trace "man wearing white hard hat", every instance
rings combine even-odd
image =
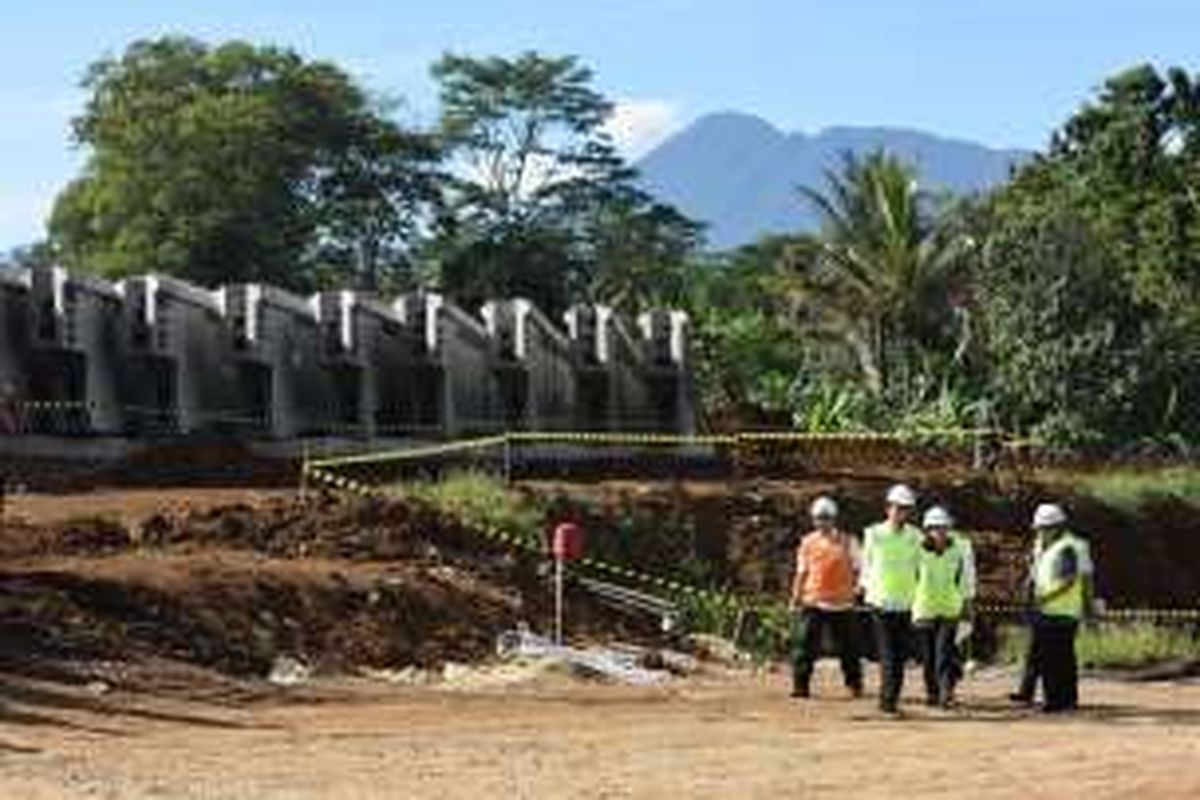
[[[886,714],[897,714],[912,634],[911,613],[917,582],[921,541],[920,531],[908,521],[916,502],[916,494],[907,486],[900,484],[890,488],[886,496],[886,520],[866,528],[864,535],[862,583],[867,603],[872,609],[880,669],[880,707]]]
[[[1033,650],[1038,660],[1035,668],[1042,682],[1044,698],[1043,710],[1049,713],[1071,711],[1078,705],[1077,670],[1075,639],[1079,624],[1091,607],[1091,590],[1093,567],[1087,543],[1067,529],[1067,515],[1059,505],[1043,504],[1036,508],[1032,526],[1042,537],[1043,545],[1034,567],[1034,598],[1036,613]]]
[[[913,622],[921,652],[927,703],[945,708],[951,706],[960,671],[956,641],[959,623],[965,617],[970,601],[974,598],[976,581],[973,551],[970,541],[964,536],[952,531],[953,521],[947,509],[935,505],[925,513],[923,521],[924,535],[920,556],[918,577],[913,606]]]
[[[863,683],[856,614],[854,606],[861,561],[857,540],[842,531],[837,524],[838,508],[833,498],[822,496],[815,499],[809,508],[814,529],[802,538],[796,550],[795,569],[789,606],[793,612],[793,697],[809,698],[814,664],[821,654],[821,645],[825,631],[830,633],[839,657],[845,686],[856,697],[861,695]]]

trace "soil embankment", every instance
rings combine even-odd
[[[787,481],[745,481],[728,484],[694,483],[658,484],[615,482],[597,484],[539,483],[527,485],[527,490],[546,500],[557,512],[579,516],[589,531],[589,548],[599,557],[640,565],[656,565],[676,574],[710,580],[742,592],[782,597],[790,579],[793,547],[807,526],[807,507],[812,498],[824,492],[838,498],[845,528],[857,532],[881,517],[883,495],[892,477]],[[1154,499],[1131,511],[1110,507],[1090,497],[1068,494],[1038,483],[941,479],[916,482],[923,504],[945,503],[976,545],[982,600],[997,602],[1020,602],[1031,542],[1028,522],[1038,502],[1064,502],[1072,517],[1072,528],[1089,539],[1097,564],[1097,591],[1114,607],[1195,607],[1200,583],[1200,539],[1195,535],[1198,510],[1176,499]]]
[[[538,625],[549,617],[547,589],[535,559],[519,557],[433,509],[416,504],[338,499],[326,496],[303,502],[290,498],[151,514],[135,525],[113,518],[77,518],[46,524],[10,521],[0,539],[0,662],[10,670],[52,663],[171,659],[236,675],[263,676],[283,654],[332,671],[362,666],[432,666],[451,661],[475,661],[492,654],[496,635],[524,620]],[[637,635],[638,621],[612,618],[582,598],[571,603],[573,629],[585,635]]]

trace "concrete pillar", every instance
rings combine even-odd
[[[225,327],[222,302],[218,294],[165,275],[146,275],[129,278],[122,283],[126,301],[127,364],[134,374],[129,386],[142,425],[184,434],[207,432],[237,433],[244,423],[238,419],[237,373]]]
[[[34,424],[41,432],[119,434],[124,428],[124,398],[120,388],[125,382],[123,354],[121,343],[123,295],[117,286],[91,276],[69,273],[58,266],[32,269],[30,284],[30,344],[28,399],[35,402],[73,404],[68,411],[53,410],[36,416]]]

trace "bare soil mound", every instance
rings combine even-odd
[[[436,665],[448,661],[474,661],[491,654],[496,635],[524,620],[539,624],[549,617],[547,585],[535,558],[518,557],[429,507],[398,502],[341,500],[322,496],[306,502],[277,499],[258,506],[245,504],[153,515],[134,527],[104,518],[77,519],[50,526],[10,525],[0,537],[0,553],[7,559],[0,571],[0,660],[9,667],[74,660],[171,658],[238,675],[264,675],[279,655],[297,656],[308,663],[340,670],[352,666]],[[617,619],[582,598],[572,598],[570,623],[581,635],[639,635],[639,621]]]

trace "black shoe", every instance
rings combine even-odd
[[[930,707],[936,707],[940,705],[938,696],[926,696],[926,705]]]
[[[790,698],[801,699],[806,699],[810,697],[810,691],[809,687],[803,686],[798,686],[793,688],[790,694]]]
[[[1033,697],[1019,692],[1015,692],[1008,695],[1009,700],[1014,703],[1028,706],[1033,704]]]
[[[847,687],[851,694],[855,699],[861,699],[864,695],[864,690],[862,686],[858,685],[853,685]]]

